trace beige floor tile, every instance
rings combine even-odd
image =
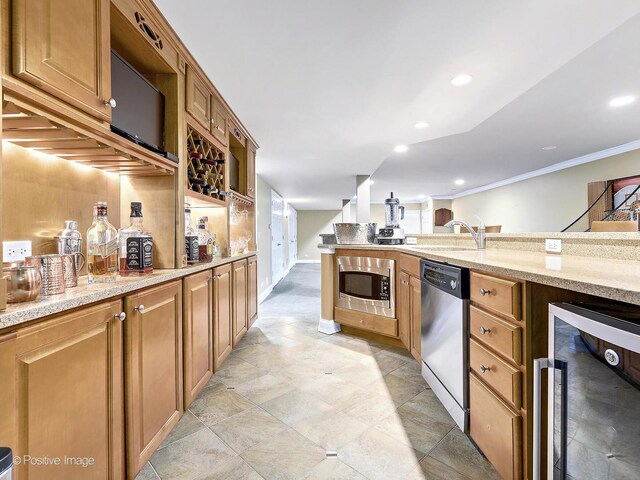
[[[269,372],[266,368],[258,367],[247,362],[238,356],[236,355],[234,364],[227,364],[228,358],[225,362],[220,370],[213,375],[214,378],[219,380],[228,386],[232,386],[234,387],[253,379],[257,378]]]
[[[159,448],[162,448],[172,443],[196,432],[207,427],[197,418],[197,417],[187,410],[178,423],[163,442]]]
[[[386,417],[392,414],[396,410],[396,406],[390,396],[385,394],[372,394],[369,392],[363,391],[357,393],[338,403],[336,408],[346,413],[371,426],[373,426]]]
[[[472,444],[468,437],[457,428],[453,428],[429,455],[464,475],[471,478],[496,479],[500,478],[493,468]]]
[[[411,353],[405,348],[391,346],[384,351],[388,354],[407,361],[411,361],[415,362],[415,359]]]
[[[334,371],[332,374],[347,382],[355,384],[361,387],[364,387],[382,378],[384,374],[380,370],[376,362],[371,357],[368,362],[359,362],[358,364],[340,368]]]
[[[326,374],[322,377],[312,381],[300,387],[300,390],[312,394],[317,398],[331,405],[334,405],[343,399],[361,390],[359,386],[345,380],[338,375],[330,374]]]
[[[470,480],[469,478],[464,476],[446,465],[431,457],[425,456],[420,462],[403,480]],[[481,477],[475,477],[479,479]]]
[[[253,407],[218,423],[211,428],[222,440],[236,452],[239,453],[281,433],[288,429],[286,425],[258,407]]]
[[[219,383],[208,386],[201,392],[197,399],[192,402],[189,409],[197,418],[207,426],[211,426],[223,420],[254,406],[255,405],[234,391],[229,389],[223,384]]]
[[[280,435],[259,444],[245,451],[241,455],[248,464],[267,480],[292,480],[302,478],[327,456],[325,451],[300,434],[292,430],[288,430]]]
[[[370,427],[368,425],[349,415],[338,411],[323,413],[309,417],[293,425],[294,429],[312,441],[326,450],[336,450],[359,436]]]
[[[138,474],[134,480],[160,480],[158,476],[152,466],[148,461]]]
[[[226,471],[228,462],[237,462],[238,457],[218,436],[208,429],[203,429],[189,436],[177,441],[166,447],[157,451],[151,458],[151,463],[162,480],[183,480],[200,478],[206,475],[211,476],[218,475],[218,478],[226,478],[221,475]]]
[[[325,371],[318,366],[310,363],[308,364],[292,359],[292,362],[290,366],[283,368],[274,368],[270,370],[270,374],[280,378],[286,382],[299,388],[315,379],[317,380],[324,379]]]
[[[399,411],[387,417],[377,424],[375,428],[403,443],[425,454],[430,452],[449,432],[453,427],[449,424],[439,422],[428,417],[424,417],[422,423],[417,423],[412,420],[412,416],[407,417]]]
[[[338,458],[371,480],[392,480],[401,479],[413,469],[424,455],[401,442],[394,439],[373,428],[368,430],[362,435],[342,448],[338,450]]]
[[[422,386],[428,386],[427,383],[422,376],[421,369],[421,365],[415,361],[409,362],[402,366],[389,373]]]
[[[347,465],[336,458],[327,458],[314,467],[304,478],[304,480],[366,480],[366,478],[352,468]]]
[[[431,390],[426,390],[415,397],[398,408],[398,410],[404,417],[409,419],[418,424],[425,423],[430,424],[426,419],[434,420],[451,426],[455,426],[455,422]]]
[[[315,415],[332,413],[335,410],[327,404],[309,394],[296,389],[282,395],[262,404],[261,407],[266,411],[278,419],[290,426],[291,426],[307,418]]]
[[[244,383],[236,387],[234,391],[247,398],[255,404],[261,404],[272,399],[295,389],[296,388],[281,379],[272,375],[264,375]]]
[[[409,359],[390,352],[387,350],[382,350],[376,354],[370,359],[363,361],[366,362],[374,362],[380,372],[384,375],[393,371],[411,361],[415,361],[413,358]]]
[[[412,399],[419,394],[425,391],[424,387],[390,374],[388,374],[381,379],[374,382],[364,389],[366,392],[370,392],[375,395],[383,395],[387,396],[398,406]]]
[[[192,480],[264,480],[262,476],[260,475],[239,456],[232,460],[223,464],[217,469],[218,471],[195,478]]]

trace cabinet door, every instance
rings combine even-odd
[[[411,321],[411,352],[415,359],[421,362],[421,283],[419,279],[415,277],[410,277],[410,289]]]
[[[191,68],[187,67],[186,76],[186,109],[192,116],[196,120],[207,130],[209,130],[211,121],[211,94],[206,85],[195,72]]]
[[[257,273],[258,257],[254,256],[248,259],[248,298],[247,302],[248,308],[248,312],[249,328],[254,323],[257,318],[258,310],[258,294]]]
[[[228,264],[213,269],[213,301],[214,323],[214,371],[217,371],[230,353],[232,349],[232,282],[231,278],[232,264]]]
[[[256,192],[255,193],[256,181],[255,163],[256,159],[256,147],[250,142],[248,142],[247,155],[247,196],[251,198],[255,198]]]
[[[182,413],[183,406],[182,389],[182,302],[181,281],[176,281],[145,290],[125,297],[125,310],[127,317],[125,324],[125,363],[127,367],[125,371],[127,423],[127,466],[128,474],[132,479],[144,465],[178,421]]]
[[[18,422],[18,439],[16,455],[60,459],[60,465],[43,465],[21,464],[17,466],[16,478],[57,480],[112,479],[124,479],[124,446],[122,336],[122,323],[117,317],[121,312],[121,301],[116,301],[85,308],[18,331],[16,354],[16,373]],[[64,462],[65,457],[93,459],[93,465],[85,467]]]
[[[397,288],[396,301],[399,335],[401,342],[411,351],[411,308],[410,285],[410,276],[406,273],[401,271],[398,277]]]
[[[211,377],[213,373],[213,319],[211,282],[212,270],[208,270],[184,278],[183,291],[183,321],[184,375],[184,408],[186,409]]]
[[[218,98],[212,96],[211,105],[212,116],[211,123],[211,132],[217,140],[218,139],[224,146],[228,145],[228,113],[226,109]]]
[[[233,262],[233,346],[236,346],[246,332],[248,327],[247,304],[247,296],[248,292],[247,283],[247,260]]]
[[[6,335],[0,336],[0,379],[2,379],[2,386],[0,389],[0,409],[3,413],[0,416],[0,445],[11,448],[15,454],[19,452],[17,445],[17,426],[18,428],[16,405],[17,386],[16,377],[16,334],[12,333]]]
[[[111,97],[110,46],[110,0],[14,0],[12,21],[13,31],[13,74],[68,103],[105,121],[111,121],[111,107],[104,102]]]

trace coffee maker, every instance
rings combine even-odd
[[[398,198],[394,198],[392,191],[390,197],[385,200],[385,227],[380,229],[378,235],[378,243],[388,245],[399,245],[404,244],[405,238],[404,230],[400,228],[399,221],[404,219],[404,206],[401,206]]]

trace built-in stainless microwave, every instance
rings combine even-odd
[[[395,288],[394,284],[395,274],[395,260],[366,257],[337,256],[338,273],[338,297],[336,305],[341,308],[394,318],[395,314]]]

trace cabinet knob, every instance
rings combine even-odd
[[[143,313],[145,309],[145,307],[142,303],[141,305],[134,307],[134,310],[140,312],[138,313]]]
[[[360,320],[359,321],[360,324],[364,324],[364,320],[362,319]]]
[[[480,331],[481,335],[485,335],[486,333],[490,333],[491,331],[491,329],[483,327],[480,327]]]
[[[116,108],[117,104],[116,100],[112,97],[107,100],[104,101],[103,104],[112,108]]]
[[[222,277],[222,274],[216,274],[216,278],[218,278],[218,279]]]
[[[491,290],[486,290],[482,288],[480,290],[480,295],[483,296],[489,295],[491,294]]]
[[[120,312],[119,314],[115,314],[114,317],[114,318],[118,320],[123,321],[126,319],[126,313],[124,312]]]
[[[481,373],[484,373],[491,370],[491,368],[489,367],[483,366],[485,365],[480,365],[480,369]]]

